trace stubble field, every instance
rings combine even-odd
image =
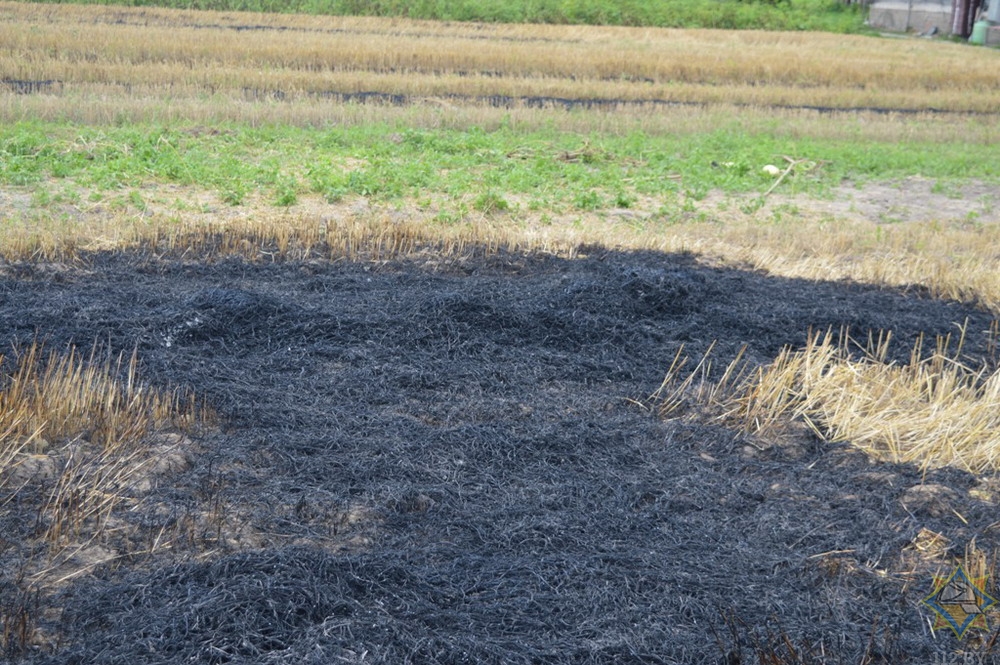
[[[921,602],[955,562],[991,575],[997,548],[1000,278],[997,273],[998,54],[950,43],[835,35],[444,23],[8,3],[0,5],[0,203],[0,308],[4,377],[0,413],[0,656],[11,661],[113,663],[911,663],[958,657],[992,663],[993,633],[976,627],[958,641]]]

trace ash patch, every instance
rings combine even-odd
[[[211,288],[202,290],[180,305],[176,313],[168,314],[168,322],[159,337],[166,348],[187,342],[207,342],[224,343],[228,341],[258,337],[271,337],[287,335],[287,329],[297,324],[295,308],[280,303],[271,297],[245,290],[228,288]]]
[[[206,399],[223,416],[223,431],[198,443],[200,451],[123,520],[147,520],[151,540],[167,522],[218,507],[198,538],[229,533],[200,550],[122,559],[80,577],[42,603],[65,611],[46,628],[63,636],[59,652],[28,654],[27,662],[148,663],[216,662],[533,663],[716,663],[723,654],[709,631],[731,609],[753,628],[775,619],[796,644],[822,646],[825,662],[859,662],[875,619],[899,638],[888,662],[932,662],[952,645],[930,635],[921,605],[936,567],[974,538],[987,551],[1000,547],[994,524],[997,506],[987,482],[953,470],[934,472],[868,461],[857,451],[804,438],[791,447],[764,446],[711,423],[662,422],[632,404],[655,390],[680,346],[696,358],[714,341],[721,366],[745,343],[751,362],[768,363],[785,345],[802,346],[810,329],[850,326],[856,336],[891,328],[894,360],[906,361],[917,336],[946,335],[968,320],[965,353],[970,364],[993,363],[986,335],[993,318],[972,306],[856,284],[784,279],[760,273],[702,266],[694,256],[596,251],[580,260],[503,255],[429,267],[418,263],[145,265],[128,256],[106,257],[83,271],[41,272],[0,279],[0,326],[10,342],[40,334],[54,344],[101,339],[126,351],[139,346],[143,377],[166,386],[185,386]],[[938,533],[935,559],[912,547]],[[183,325],[169,348],[159,335]],[[183,563],[183,554],[199,553],[209,560]]]

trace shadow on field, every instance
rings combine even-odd
[[[199,442],[188,469],[167,476],[119,521],[141,543],[189,523],[188,540],[81,574],[39,598],[44,613],[38,632],[59,637],[59,650],[30,649],[24,658],[36,663],[755,663],[747,638],[768,625],[818,653],[814,662],[859,663],[876,619],[894,637],[892,646],[876,640],[887,662],[929,662],[957,647],[950,632],[931,636],[921,599],[931,591],[930,563],[919,569],[912,542],[922,528],[945,535],[956,553],[975,535],[980,549],[996,550],[995,505],[969,497],[979,481],[967,474],[870,463],[849,448],[812,443],[794,452],[757,446],[716,425],[660,421],[628,401],[655,391],[681,343],[696,358],[716,339],[715,357],[727,361],[746,343],[750,361],[767,363],[786,345],[802,346],[809,329],[893,330],[896,358],[905,362],[916,337],[952,334],[968,319],[967,355],[986,362],[989,315],[970,306],[861,285],[797,280],[701,265],[692,255],[602,252],[578,259],[512,255],[430,263],[143,263],[127,256],[94,256],[82,267],[21,265],[0,280],[0,326],[7,344],[43,337],[50,348],[99,341],[118,351],[138,347],[144,378],[158,385],[188,387],[209,401],[222,417],[222,428]],[[903,502],[905,492],[922,482],[942,486],[947,499]],[[733,612],[748,626],[746,635],[729,637],[721,616]],[[8,533],[26,523],[8,503],[0,525]]]

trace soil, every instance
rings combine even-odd
[[[790,205],[819,214],[830,215],[838,219],[862,219],[878,223],[949,221],[955,220],[996,223],[1000,221],[1000,194],[996,186],[980,181],[971,180],[943,187],[935,180],[921,177],[909,177],[891,182],[871,182],[860,185],[844,184],[835,188],[831,197],[820,200],[801,197],[776,196],[770,205]]]
[[[973,540],[986,552],[997,551],[995,481],[951,469],[931,470],[871,461],[852,448],[797,435],[792,442],[757,440],[696,417],[664,421],[644,407],[681,345],[696,358],[717,340],[715,356],[725,361],[746,343],[751,362],[767,363],[786,345],[802,346],[810,328],[892,329],[897,360],[904,361],[916,336],[946,334],[968,319],[968,362],[993,364],[985,335],[992,317],[972,306],[845,282],[814,282],[704,265],[695,256],[594,250],[572,260],[540,255],[482,255],[446,262],[338,263],[154,262],[122,254],[95,254],[75,265],[8,264],[0,278],[0,328],[6,348],[38,336],[52,348],[99,343],[113,351],[138,349],[143,379],[156,386],[189,388],[218,411],[219,428],[187,437],[160,435],[171,456],[114,521],[114,535],[81,550],[78,568],[36,599],[37,635],[20,657],[29,663],[752,663],[785,634],[807,663],[869,662],[916,663],[952,656],[959,642],[947,631],[930,632],[932,578]],[[36,526],[10,506],[0,516],[3,589],[15,589],[29,555],[11,544]]]
[[[826,216],[845,221],[860,220],[878,224],[912,222],[959,222],[1000,223],[1000,194],[994,184],[974,179],[963,179],[960,183],[943,184],[934,179],[913,176],[893,181],[840,184],[828,196],[818,197],[803,194],[785,195],[779,188],[766,199],[757,216],[764,219],[775,212],[790,211],[811,218]],[[127,213],[138,217],[159,216],[216,222],[252,218],[262,211],[276,211],[273,201],[261,196],[249,195],[243,205],[233,206],[222,202],[218,195],[199,188],[162,184],[150,184],[139,190],[146,205],[141,211],[132,207],[122,197],[116,202],[89,202],[91,192],[81,187],[76,192],[77,203],[49,203],[43,208],[47,217],[62,217],[83,222],[111,214]],[[412,202],[381,206],[361,197],[350,198],[333,205],[314,195],[303,195],[296,204],[286,208],[289,214],[328,218],[382,211],[396,218],[427,218],[429,213]],[[605,216],[641,219],[659,214],[663,201],[654,197],[641,197],[631,208],[594,213],[579,211],[563,216],[569,222],[584,217],[599,218]],[[730,195],[715,190],[699,201],[687,201],[696,211],[724,218],[735,200],[754,200],[758,195]],[[30,216],[39,212],[31,193],[22,188],[0,188],[0,207],[17,215]],[[531,221],[537,214],[528,210],[528,203],[511,194],[507,199],[522,205],[518,217]],[[50,189],[58,191],[58,183],[53,182]]]

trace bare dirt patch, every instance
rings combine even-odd
[[[912,177],[892,182],[873,182],[860,185],[845,184],[836,187],[829,198],[819,199],[800,197],[774,196],[770,206],[792,205],[814,214],[831,216],[838,219],[863,219],[877,223],[925,222],[936,221],[962,221],[992,223],[1000,222],[1000,189],[995,185],[979,181],[968,180],[952,184],[941,183],[932,179]]]
[[[700,214],[726,219],[735,214],[752,214],[764,220],[776,216],[800,216],[812,219],[825,218],[887,224],[914,222],[937,222],[1000,223],[1000,190],[993,184],[973,179],[948,182],[914,176],[895,181],[840,185],[823,197],[805,194],[783,194],[780,186],[757,206],[757,194],[731,195],[713,191],[702,200],[688,199],[686,218],[697,218]],[[11,216],[29,218],[39,215],[86,225],[89,220],[124,214],[139,219],[155,217],[216,223],[236,221],[266,214],[271,217],[283,214],[314,218],[318,220],[373,213],[386,214],[397,220],[429,219],[449,206],[449,201],[437,201],[428,208],[411,201],[386,204],[360,197],[348,197],[333,204],[316,195],[302,195],[294,205],[276,206],[274,201],[258,194],[248,194],[238,206],[225,202],[220,195],[197,188],[164,184],[149,184],[135,190],[143,202],[142,207],[129,200],[128,192],[95,195],[90,189],[70,186],[74,193],[73,202],[56,200],[40,203],[40,198],[24,188],[0,188],[0,204]],[[527,202],[512,194],[506,197],[513,209],[509,216],[533,225],[544,217],[550,223],[572,223],[578,220],[621,222],[640,221],[663,216],[664,201],[654,197],[639,197],[630,208],[591,212],[576,210],[534,212],[528,209]],[[46,187],[54,191],[66,185],[53,182]]]

